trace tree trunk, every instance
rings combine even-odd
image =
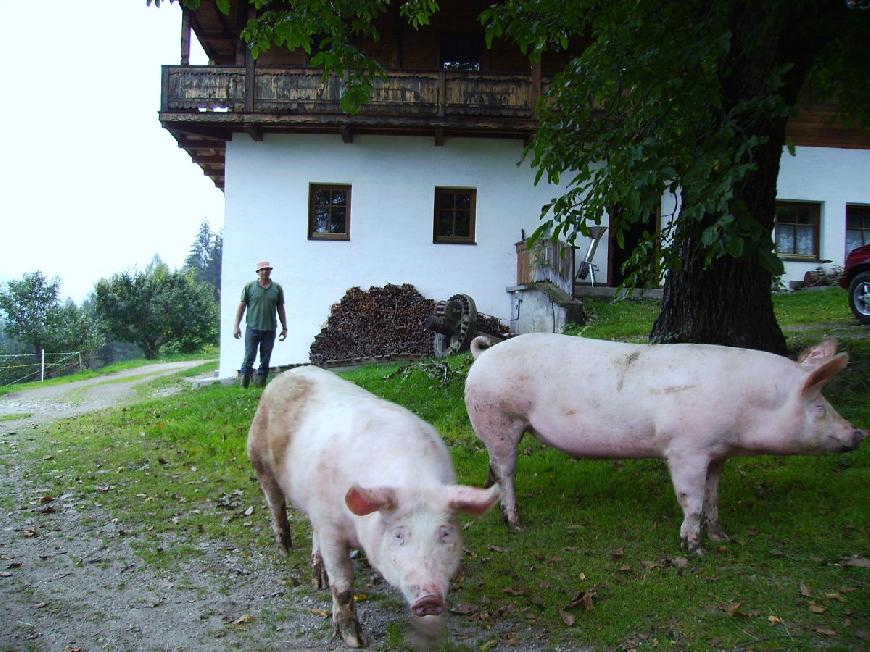
[[[684,238],[680,250],[681,266],[679,270],[671,270],[666,279],[661,313],[654,324],[650,339],[654,342],[664,343],[683,342],[708,343],[757,349],[780,354],[786,354],[785,338],[774,316],[771,292],[772,276],[761,265],[730,257],[721,258],[708,268],[704,269],[704,255],[700,245],[702,225],[692,224],[694,233]]]
[[[786,354],[785,338],[775,318],[771,294],[772,274],[762,266],[757,251],[752,249],[743,258],[723,257],[704,269],[705,256],[701,239],[704,228],[716,220],[707,214],[699,223],[678,222],[675,236],[680,252],[680,268],[670,270],[666,278],[661,312],[654,325],[649,339],[654,342],[698,342],[757,349],[780,354]],[[808,71],[823,41],[815,19],[830,11],[830,6],[808,4],[809,12],[796,12],[790,3],[773,0],[765,3],[734,3],[732,53],[728,62],[733,74],[722,80],[725,107],[733,107],[742,101],[764,93],[767,82],[779,67],[786,63],[792,66],[784,75],[780,92],[788,106],[794,106]],[[776,186],[785,139],[786,117],[780,117],[743,125],[744,136],[759,135],[767,140],[752,152],[756,168],[735,191],[735,196],[768,235],[758,246],[773,250],[772,234],[775,223]],[[684,203],[691,200],[691,189],[684,189]]]

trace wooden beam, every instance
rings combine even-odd
[[[436,127],[434,131],[434,144],[439,147],[444,145],[445,136],[443,127]]]
[[[256,125],[252,123],[244,123],[243,128],[245,132],[255,141],[260,142],[263,140],[263,134],[262,130]]]
[[[188,66],[190,62],[190,42],[191,30],[190,15],[188,10],[182,7],[181,38],[181,51],[180,62],[182,66]]]

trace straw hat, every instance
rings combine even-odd
[[[263,269],[269,269],[269,270],[273,269],[273,268],[269,262],[270,261],[260,261],[257,265],[255,271],[258,272]]]

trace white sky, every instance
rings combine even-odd
[[[180,63],[180,8],[166,1],[158,9],[142,0],[48,0],[38,3],[15,0],[0,0],[0,51],[4,63],[0,109],[0,285],[39,269],[46,277],[60,277],[62,296],[81,304],[98,280],[125,270],[144,269],[156,253],[173,269],[181,266],[204,218],[214,232],[223,228],[223,195],[158,121],[161,65]],[[191,63],[207,62],[194,36],[192,42]]]

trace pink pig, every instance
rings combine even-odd
[[[465,402],[474,431],[489,449],[491,478],[501,483],[502,508],[510,526],[520,529],[513,480],[518,443],[527,431],[540,441],[578,458],[666,458],[684,519],[679,532],[684,546],[699,554],[702,526],[713,541],[727,540],[718,519],[718,484],[727,456],[765,454],[802,454],[854,450],[868,434],[843,419],[820,393],[823,385],[848,364],[846,354],[836,354],[836,341],[828,340],[804,352],[798,362],[760,351],[701,344],[640,345],[549,334],[525,334],[480,351],[490,340],[480,336],[472,342],[473,363],[465,384]]]
[[[350,549],[363,549],[369,561],[407,600],[415,617],[438,616],[444,611],[449,581],[458,567],[462,546],[455,513],[483,514],[498,498],[498,487],[479,489],[456,485],[454,469],[448,451],[435,429],[407,410],[379,398],[323,369],[303,366],[278,376],[263,393],[248,435],[247,449],[271,513],[272,528],[278,543],[285,551],[292,545],[284,497],[309,517],[313,533],[312,564],[315,587],[331,584],[333,625],[347,645],[358,648],[365,644],[354,606]]]

